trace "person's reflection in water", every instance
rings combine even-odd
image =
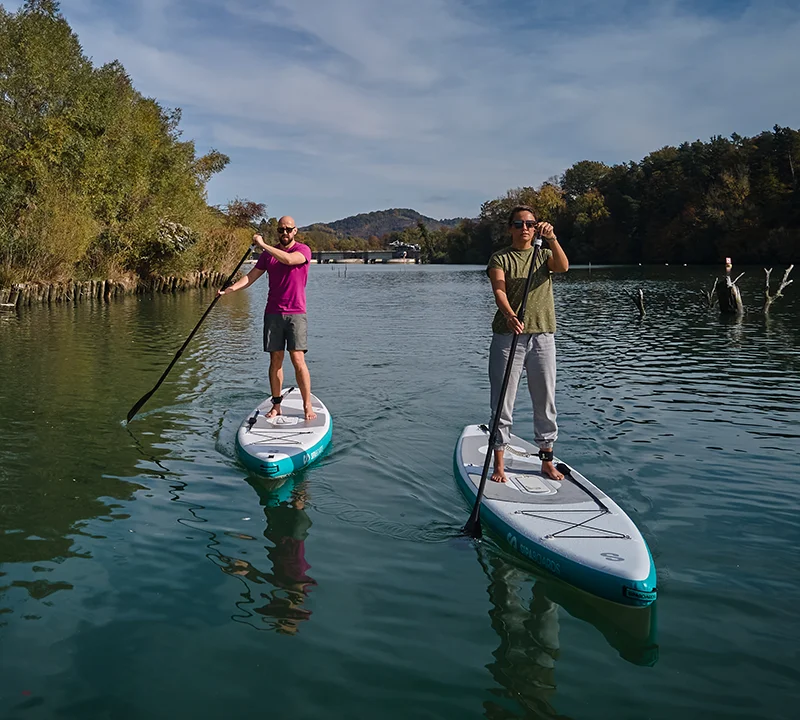
[[[249,562],[239,558],[219,556],[224,563],[221,569],[227,574],[239,576],[249,584],[262,586],[266,584],[273,586],[271,590],[259,592],[260,598],[268,600],[263,606],[249,609],[262,617],[267,627],[280,633],[293,635],[298,632],[300,622],[310,619],[311,611],[303,607],[304,602],[316,581],[308,575],[310,566],[305,557],[305,543],[312,521],[304,509],[307,498],[304,486],[299,485],[293,489],[290,499],[281,501],[281,493],[268,489],[257,479],[247,480],[258,493],[267,521],[264,536],[272,543],[267,548],[267,555],[272,563],[272,572],[262,572]],[[244,597],[250,600],[250,590]]]
[[[489,612],[492,626],[500,638],[500,645],[494,653],[494,661],[487,666],[499,686],[491,689],[492,699],[484,703],[485,714],[490,719],[531,718],[561,719],[566,718],[552,707],[556,690],[555,666],[561,652],[559,638],[560,627],[559,612],[593,625],[624,660],[637,665],[652,666],[658,661],[655,604],[647,608],[632,608],[598,598],[559,581],[539,578],[506,559],[496,550],[481,544],[478,548],[478,557],[489,580],[488,591],[492,606]],[[531,601],[525,602],[526,587],[533,583]]]
[[[316,581],[307,574],[310,567],[305,557],[305,541],[312,523],[304,509],[306,498],[303,490],[298,489],[289,504],[281,504],[273,507],[265,506],[267,521],[265,536],[275,544],[267,552],[274,569],[263,577],[275,587],[272,591],[261,595],[269,601],[262,607],[254,610],[261,615],[275,619],[275,630],[287,634],[296,634],[299,622],[310,619],[311,611],[301,606]]]
[[[496,660],[487,667],[505,692],[497,687],[491,693],[497,698],[484,702],[486,716],[494,720],[522,717],[549,718],[566,718],[551,707],[550,700],[556,691],[555,664],[559,654],[559,630],[558,607],[533,585],[533,598],[527,608],[522,599],[521,584],[531,578],[500,557],[480,550],[481,561],[490,580],[488,589],[492,605],[490,612],[492,626],[500,637],[500,645],[493,655]],[[514,704],[522,705],[523,715],[518,714],[519,707],[514,708]]]

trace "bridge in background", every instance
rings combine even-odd
[[[402,262],[419,262],[419,253],[415,250],[408,251],[388,250],[339,251],[327,250],[323,251],[314,251],[312,257],[319,263],[361,262],[370,264],[375,263]]]

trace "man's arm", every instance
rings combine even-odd
[[[236,282],[226,288],[221,288],[218,292],[219,295],[223,295],[227,293],[234,292],[249,286],[264,274],[265,270],[254,267],[248,274],[241,278]]]
[[[308,258],[299,251],[287,252],[278,248],[265,243],[262,236],[256,234],[253,239],[255,243],[281,263],[286,265],[293,266],[302,265],[308,262]]]

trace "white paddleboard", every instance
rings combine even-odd
[[[563,481],[550,480],[542,474],[537,447],[513,434],[505,453],[505,470],[508,483],[492,483],[490,465],[481,508],[481,518],[515,550],[563,580],[598,596],[627,605],[646,606],[656,599],[656,571],[648,546],[634,523],[618,505],[572,467]],[[469,502],[474,503],[480,482],[488,445],[488,430],[487,426],[471,425],[465,428],[458,441],[454,456],[454,470],[460,488]]]
[[[236,441],[237,451],[244,464],[259,474],[272,478],[282,477],[304,467],[319,457],[330,442],[332,431],[332,421],[329,411],[319,398],[312,394],[312,405],[317,417],[306,422],[301,393],[295,388],[284,394],[281,406],[282,414],[271,418],[265,417],[273,407],[269,397],[244,418],[237,432]]]

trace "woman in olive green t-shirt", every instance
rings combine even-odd
[[[511,246],[495,253],[490,258],[487,269],[498,310],[492,325],[493,333],[489,363],[492,413],[497,411],[498,400],[514,334],[520,335],[505,398],[499,410],[498,438],[493,448],[494,460],[493,482],[507,482],[504,467],[504,451],[510,437],[515,399],[523,368],[527,371],[528,385],[534,412],[534,440],[539,447],[543,474],[559,481],[564,477],[553,464],[553,445],[557,437],[555,398],[556,365],[554,336],[556,325],[552,288],[552,272],[566,272],[570,264],[549,223],[537,222],[533,210],[526,206],[517,206],[510,213],[508,223],[512,241]],[[518,317],[530,265],[535,252],[531,244],[537,231],[550,247],[539,252],[524,317]]]

